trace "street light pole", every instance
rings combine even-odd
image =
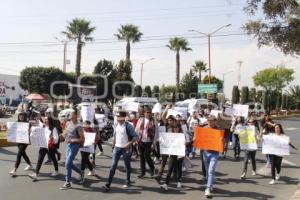
[[[151,58],[147,60],[146,60],[143,62],[139,62],[141,65],[141,72],[140,83],[141,89],[142,87],[143,73],[143,70],[144,64],[150,61],[155,59],[156,58]]]
[[[54,36],[55,39],[62,43],[63,43],[64,47],[63,54],[63,72],[66,72],[67,58],[66,59],[67,53],[67,47],[68,41],[66,40],[60,40],[59,38],[55,37]]]
[[[222,72],[222,76],[223,80],[222,78],[223,84],[222,92],[224,95],[225,89],[224,91],[225,85],[225,75],[233,72],[233,70],[227,72],[223,73]]]
[[[228,25],[224,25],[220,27],[214,31],[210,33],[204,33],[193,29],[191,30],[187,30],[190,32],[195,32],[208,37],[208,57],[209,75],[208,79],[209,77],[209,83],[211,83],[211,36],[220,30],[227,27],[231,26],[231,24],[226,24]]]

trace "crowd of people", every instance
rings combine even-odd
[[[137,178],[143,179],[146,175],[147,169],[146,164],[148,165],[150,177],[157,181],[159,185],[164,191],[168,191],[169,184],[174,176],[177,183],[177,189],[182,187],[183,172],[187,170],[188,160],[197,157],[197,149],[193,147],[194,135],[194,131],[196,127],[201,127],[220,130],[224,130],[224,150],[221,156],[219,152],[207,149],[201,149],[199,154],[201,159],[203,178],[206,182],[205,196],[211,196],[213,191],[215,170],[218,162],[219,156],[226,158],[228,150],[228,146],[232,146],[234,153],[234,159],[240,160],[241,149],[237,130],[244,126],[255,126],[255,138],[258,144],[263,140],[263,135],[271,134],[280,135],[285,134],[281,124],[276,123],[266,114],[262,120],[257,120],[255,116],[249,114],[249,117],[236,116],[232,118],[231,127],[222,127],[218,124],[217,117],[211,114],[209,109],[203,110],[192,110],[186,118],[179,114],[175,115],[168,112],[172,109],[172,105],[168,105],[162,108],[162,112],[152,112],[152,107],[148,106],[141,106],[139,112],[128,112],[122,109],[115,111],[114,129],[114,133],[112,137],[112,162],[106,183],[103,187],[105,191],[109,191],[119,162],[120,158],[123,157],[126,174],[126,178],[124,188],[130,187],[131,183],[131,163],[132,157],[139,158],[140,164],[140,173]],[[92,121],[87,120],[83,121],[76,108],[74,108],[67,119],[59,120],[55,119],[52,110],[48,110],[44,116],[37,114],[31,114],[28,119],[27,113],[20,113],[18,116],[18,122],[30,122],[29,134],[31,128],[35,126],[45,127],[51,133],[49,137],[48,148],[40,148],[38,154],[37,163],[34,172],[28,176],[34,180],[38,180],[41,168],[44,162],[44,157],[48,157],[47,163],[53,163],[54,170],[51,176],[58,176],[59,172],[58,162],[62,156],[59,151],[60,143],[64,140],[66,151],[64,155],[65,161],[65,182],[60,189],[67,189],[71,188],[72,176],[72,170],[79,174],[79,183],[84,183],[85,179],[85,169],[88,168],[88,175],[92,176],[96,174],[95,167],[95,157],[96,151],[93,153],[81,151],[85,140],[84,132],[96,132],[95,142],[94,140],[95,150],[98,145],[100,152],[99,156],[103,154],[102,141],[102,130],[96,118]],[[183,134],[185,139],[186,151],[186,156],[170,155],[160,154],[159,136],[161,132]],[[36,159],[27,155],[26,150],[29,144],[17,144],[18,151],[14,169],[8,173],[12,176],[16,176],[22,158],[26,161],[27,166],[24,170],[33,170],[33,166],[31,160]],[[276,155],[266,155],[267,166],[270,170],[272,176],[269,184],[274,184],[280,177],[282,156]],[[244,164],[241,170],[241,179],[246,179],[248,166],[248,162],[251,161],[253,177],[257,174],[256,161],[256,149],[249,149],[244,151]],[[80,168],[76,167],[73,162],[80,150],[81,157]],[[161,164],[156,170],[155,164]],[[95,113],[99,113],[99,108],[96,108]],[[296,149],[294,145],[289,142],[290,146]]]

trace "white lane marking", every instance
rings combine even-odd
[[[291,127],[284,129],[290,131],[297,130],[299,129],[295,127],[294,127]]]
[[[283,159],[282,162],[284,164],[292,166],[298,166],[296,164],[285,159]]]

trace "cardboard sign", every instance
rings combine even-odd
[[[210,150],[219,152],[223,152],[224,148],[223,137],[224,139],[224,131],[210,128],[196,127],[194,130],[194,141],[193,146],[198,149],[205,150]]]
[[[95,151],[95,144],[94,146],[95,141],[96,133],[88,132],[84,132],[84,136],[85,140],[84,143],[84,147],[79,149],[81,150],[80,151],[92,153],[96,152]]]
[[[172,155],[185,156],[185,138],[184,134],[180,133],[169,133],[163,132],[165,133],[160,133],[159,135],[160,153],[163,155]]]
[[[152,113],[162,113],[161,104],[160,103],[156,103],[153,108],[152,111]]]
[[[216,117],[217,120],[219,118],[219,114],[220,114],[223,112],[219,110],[211,110],[210,115],[212,115]]]
[[[129,112],[133,111],[134,112],[138,112],[139,108],[139,103],[135,102],[127,102],[123,104],[122,107],[125,111]]]
[[[245,128],[241,130],[240,129],[239,136],[240,142],[240,146],[242,150],[257,150],[257,142],[255,136],[255,127],[253,126],[245,126]]]
[[[175,110],[180,113],[181,113],[181,116],[185,118],[187,118],[188,110],[188,108],[186,107],[174,107],[174,111]]]
[[[268,154],[277,155],[279,156],[290,155],[289,148],[289,142],[290,140],[288,136],[282,135],[268,134],[270,135],[263,135],[262,152],[264,154]]]
[[[87,120],[91,122],[92,124],[94,120],[94,108],[93,110],[92,106],[82,106],[81,109],[81,115],[83,122],[87,121]]]
[[[95,114],[95,119],[97,120],[98,124],[99,127],[102,128],[106,125],[105,119],[105,115],[103,114]]]
[[[29,144],[29,123],[21,122],[7,122],[7,140],[8,142],[17,143]]]

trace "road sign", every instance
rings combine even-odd
[[[202,94],[203,93],[217,93],[217,84],[198,84],[198,93]]]

